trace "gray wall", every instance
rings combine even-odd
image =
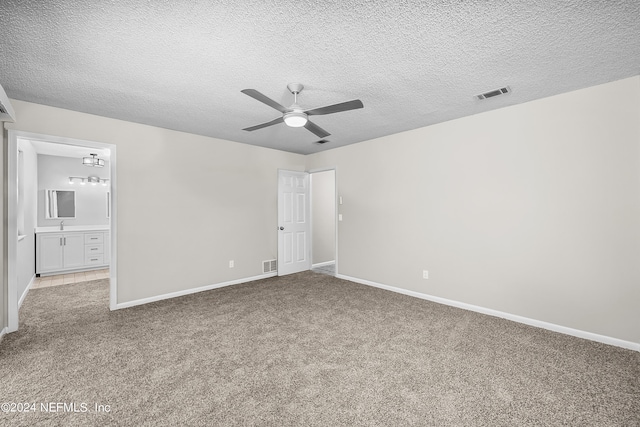
[[[306,165],[311,170],[336,165],[339,171],[338,193],[345,201],[340,207],[338,262],[341,274],[615,338],[640,343],[640,168],[640,76],[627,79],[311,155]],[[428,280],[421,278],[424,268],[431,274]]]
[[[12,99],[18,122],[8,125],[13,129],[36,133],[115,144],[117,169],[117,241],[118,263],[117,292],[118,304],[170,293],[262,275],[262,261],[277,258],[277,169],[304,170],[304,156],[71,111]],[[227,267],[230,260],[235,260],[235,268]]]
[[[76,219],[64,219],[66,226],[109,225],[109,220],[106,215],[107,209],[107,202],[106,195],[110,186],[85,184],[81,185],[77,182],[69,183],[69,176],[87,177],[91,175],[104,179],[109,179],[109,162],[105,160],[105,167],[97,168],[84,166],[79,158],[64,157],[38,154],[38,185],[37,198],[38,202],[37,215],[38,226],[56,226],[60,223],[60,219],[45,219],[45,190],[49,189],[58,190],[75,190],[76,206]]]
[[[313,264],[323,263],[335,260],[335,170],[330,170],[311,174],[312,236],[313,247],[312,248],[312,260]]]
[[[38,156],[30,142],[25,140],[18,140],[18,147],[23,153],[23,176],[24,201],[23,208],[24,228],[21,232],[25,235],[24,239],[19,241],[17,245],[17,279],[18,281],[17,292],[18,301],[20,299],[35,274],[35,239],[34,228],[36,227],[37,215],[37,183],[38,185],[37,171]]]

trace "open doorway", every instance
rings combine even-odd
[[[335,276],[337,272],[337,226],[336,221],[337,217],[336,200],[336,169],[311,171],[311,215],[312,265],[312,271]]]
[[[69,275],[108,270],[110,282],[110,308],[114,310],[116,303],[116,219],[115,200],[116,188],[115,159],[116,145],[9,130],[7,167],[8,179],[8,222],[7,226],[8,238],[7,254],[8,258],[8,331],[13,332],[18,330],[19,307],[29,291],[42,277]],[[104,164],[91,167],[86,167],[91,160],[91,153]]]

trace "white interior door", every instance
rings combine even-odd
[[[311,237],[309,183],[309,174],[305,172],[279,170],[278,181],[278,275],[284,275],[309,270],[311,266]]]

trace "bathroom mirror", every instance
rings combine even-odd
[[[54,219],[75,218],[75,190],[45,190],[45,217],[48,219]]]

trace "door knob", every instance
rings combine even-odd
[[[281,227],[278,228],[282,231],[283,229],[284,231],[284,227],[281,226]]]

